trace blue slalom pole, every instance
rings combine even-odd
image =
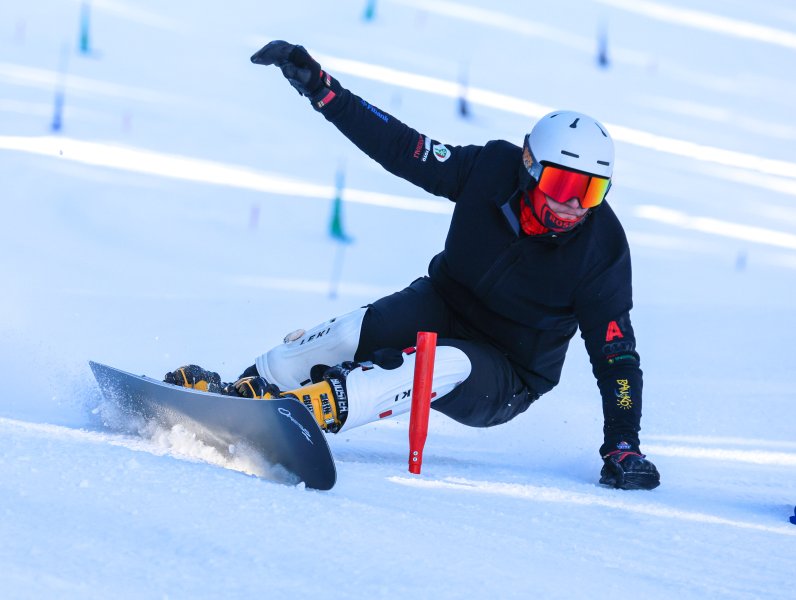
[[[367,0],[367,2],[363,16],[364,21],[372,21],[375,16],[377,0]]]
[[[91,52],[90,39],[90,14],[91,4],[88,0],[81,3],[79,38],[79,49],[82,54],[88,54]]]
[[[353,240],[344,232],[342,213],[343,203],[342,199],[345,183],[345,168],[341,165],[338,169],[335,180],[335,186],[336,190],[333,202],[332,213],[329,231],[330,235],[337,243],[330,282],[329,295],[332,299],[337,297],[337,290],[341,277],[344,264],[345,252],[345,247]]]
[[[65,95],[66,79],[70,52],[68,43],[62,44],[59,70],[55,89],[53,115],[50,127],[52,132],[57,133],[61,131],[63,127],[63,112],[65,101]]]

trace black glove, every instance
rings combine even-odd
[[[275,65],[280,68],[284,76],[301,95],[309,98],[315,102],[317,96],[326,96],[332,85],[332,78],[322,70],[320,64],[311,57],[304,47],[279,40],[275,40],[269,43],[258,51],[251,57],[251,61],[256,64],[266,65]],[[323,104],[328,104],[332,97]]]
[[[660,476],[654,464],[645,458],[645,455],[630,451],[615,450],[602,457],[604,461],[599,482],[604,485],[627,490],[635,490],[639,489],[650,490],[660,486]]]

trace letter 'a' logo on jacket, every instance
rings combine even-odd
[[[617,338],[623,338],[624,336],[616,321],[611,321],[607,328],[605,341],[610,342]]]
[[[433,153],[436,159],[440,162],[444,162],[450,158],[451,154],[450,150],[446,146],[442,144],[435,144],[433,147]]]

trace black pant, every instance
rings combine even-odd
[[[528,389],[516,373],[507,357],[493,346],[483,341],[472,339],[466,324],[457,317],[434,289],[429,279],[425,277],[417,280],[405,289],[370,304],[364,319],[356,357],[358,361],[373,360],[383,349],[404,349],[415,345],[418,331],[436,332],[438,336],[437,346],[451,346],[464,351],[473,367],[468,378],[448,394],[432,403],[432,408],[463,424],[476,427],[485,427],[505,423],[526,410],[539,395]]]

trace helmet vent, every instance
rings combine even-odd
[[[580,156],[579,155],[565,150],[561,150],[561,154],[572,157],[576,158],[580,158]]]
[[[604,161],[598,160],[597,163],[598,164],[606,166],[610,166],[610,162],[606,161]]]
[[[569,127],[574,129],[577,128],[578,121],[581,119],[577,118],[576,118]]]

